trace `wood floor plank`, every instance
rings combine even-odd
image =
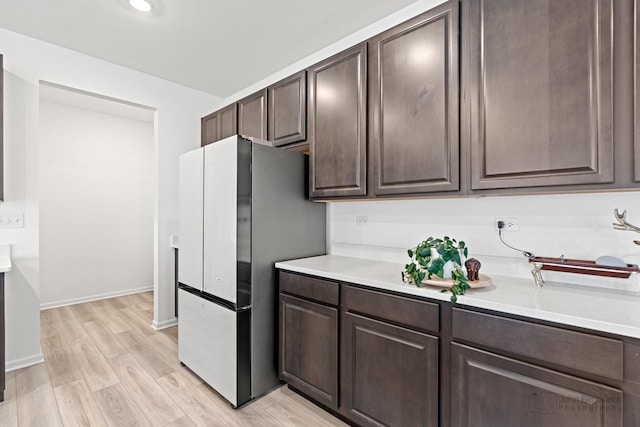
[[[4,401],[0,406],[0,426],[16,426],[18,422],[17,397],[16,382],[16,371],[6,373],[5,378],[5,386]]]
[[[40,334],[41,338],[47,338],[57,336],[62,328],[62,323],[57,321],[49,320],[41,320],[40,327]]]
[[[171,358],[164,355],[158,350],[149,336],[147,336],[136,330],[131,330],[118,335],[118,337],[131,354],[141,363],[150,375],[155,379],[169,374],[175,371],[180,364],[176,361],[172,361]]]
[[[165,392],[160,386],[135,359],[132,355],[129,354],[111,359],[110,363],[119,378],[121,383],[140,407],[146,418],[154,425],[163,425],[176,420],[186,415]]]
[[[197,426],[208,426],[214,420],[218,423],[212,425],[232,426],[239,424],[223,410],[222,405],[228,406],[229,404],[223,401],[220,397],[209,391],[205,392],[199,386],[192,383],[181,373],[177,372],[157,379],[158,382],[165,391],[185,412]]]
[[[168,362],[172,363],[179,363],[178,351],[177,344],[169,337],[160,333],[154,335],[149,337],[150,345],[154,347]]]
[[[57,316],[55,316],[52,309],[40,311],[40,327],[41,337],[48,337],[56,335],[59,331],[60,327],[59,321]]]
[[[54,336],[47,338],[41,338],[41,345],[51,383],[54,388],[61,385],[77,381],[82,379],[82,373],[66,340],[59,336]]]
[[[185,416],[173,422],[167,424],[163,427],[196,427],[196,424],[193,423],[189,417],[185,415]]]
[[[91,309],[89,305],[85,304],[77,304],[70,306],[71,310],[76,318],[80,321],[84,323],[92,321],[98,318],[98,315]]]
[[[106,359],[108,359],[129,353],[128,351],[116,335],[112,333],[109,329],[105,327],[103,322],[97,321],[93,321],[84,323],[84,327],[87,332],[100,351]]]
[[[115,334],[118,339],[122,344],[125,348],[130,349],[139,346],[150,345],[148,336],[134,328],[130,330]]]
[[[116,310],[107,303],[102,304],[104,305],[94,305],[91,307],[92,309],[104,323],[105,325],[112,333],[117,334],[127,331],[131,329],[131,325],[127,324],[121,317]]]
[[[72,354],[77,362],[84,378],[91,391],[95,391],[117,384],[119,381],[117,376],[105,358],[90,338],[81,337],[74,341],[71,345]]]
[[[73,427],[94,426],[98,427],[107,425],[106,421],[102,415],[94,396],[84,380],[74,382],[54,388],[54,392],[60,411],[60,415],[64,423],[65,427]]]
[[[109,387],[104,388],[93,393],[100,409],[102,415],[109,426],[119,427],[124,426],[152,426],[152,424],[147,420],[131,397],[121,385],[117,384]]]
[[[153,296],[151,292],[149,296],[146,296],[147,293],[138,293],[136,294],[132,294],[128,295],[128,302],[127,306],[138,309],[142,310],[149,309],[149,308],[153,309]]]
[[[48,373],[45,364],[40,364],[22,369],[16,372],[16,379],[18,422],[18,426],[40,426],[55,427],[62,426],[62,422],[60,418],[59,411]]]
[[[4,403],[0,405],[0,426],[26,426],[91,425],[125,426],[130,425],[179,427],[184,426],[246,426],[250,427],[313,426],[321,427],[346,425],[285,387],[281,387],[235,411],[229,404],[178,360],[178,327],[157,331],[150,327],[153,307],[153,293],[147,292],[72,306],[41,311],[41,333],[45,363],[8,374]]]
[[[177,345],[178,339],[178,328],[177,326],[173,326],[173,327],[162,329],[160,332],[165,335],[169,336]]]
[[[76,317],[72,308],[72,306],[62,306],[64,307],[60,307],[52,309],[53,310],[53,314],[57,316],[59,320],[66,321],[75,321],[79,320]]]
[[[146,319],[136,313],[134,309],[129,307],[128,307],[117,310],[117,311],[121,318],[132,326],[135,326],[139,331],[148,336],[154,335],[156,331],[151,328],[151,319]]]
[[[269,414],[258,404],[259,400],[255,402],[251,402],[243,407],[238,409],[233,409],[229,403],[223,401],[215,391],[205,383],[195,386],[211,397],[217,403],[215,412],[224,416],[224,418],[232,421],[233,425],[250,427],[255,426],[268,427],[272,426],[276,427],[281,425],[280,421]]]
[[[125,302],[128,295],[123,297],[125,298],[113,298],[107,299],[108,305],[109,306],[115,309],[119,309],[127,307],[127,303]]]
[[[331,427],[342,426],[347,427],[348,425],[330,414],[324,411],[304,398],[292,392],[288,399],[282,399],[265,409],[268,414],[277,419],[284,425],[298,426],[303,425],[311,427]]]

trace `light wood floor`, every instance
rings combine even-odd
[[[177,327],[155,332],[151,327],[153,295],[149,292],[42,311],[41,316],[41,343],[45,358],[45,363],[8,373],[5,400],[0,406],[0,426],[204,426],[346,426],[341,422],[283,386],[238,410],[234,410],[208,386],[179,363],[177,353]]]

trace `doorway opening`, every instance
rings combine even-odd
[[[39,173],[40,308],[45,309],[128,294],[153,290],[154,236],[154,157],[154,129],[155,111],[151,108],[46,82],[41,82],[39,109]]]

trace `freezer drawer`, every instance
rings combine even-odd
[[[180,288],[179,293],[179,341],[178,348],[180,361],[200,377],[226,399],[235,407],[239,406],[248,400],[249,391],[244,378],[248,373],[244,372],[243,354],[246,350],[242,346],[243,335],[247,333],[243,324],[248,323],[245,318],[250,315],[248,311],[240,312],[235,312]],[[240,332],[240,347],[238,340]]]

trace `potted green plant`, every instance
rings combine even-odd
[[[464,242],[455,240],[446,236],[441,239],[439,238],[429,237],[418,245],[415,249],[409,249],[408,254],[412,261],[405,265],[405,269],[403,273],[403,277],[410,282],[413,282],[416,286],[420,287],[425,278],[430,279],[434,275],[442,279],[451,279],[452,285],[447,289],[445,289],[441,292],[451,292],[451,296],[450,301],[455,304],[458,296],[464,294],[466,290],[470,288],[468,281],[462,268],[462,255],[467,256],[468,250]]]

